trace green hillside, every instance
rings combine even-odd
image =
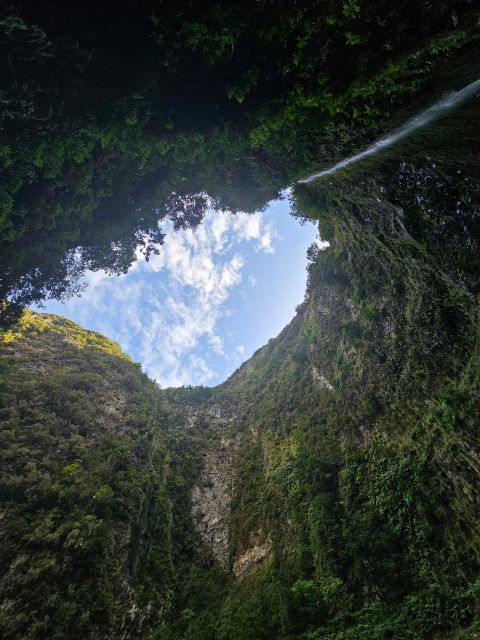
[[[374,175],[360,172],[297,193],[297,208],[319,219],[331,248],[312,251],[306,297],[292,322],[220,387],[160,390],[112,342],[59,317],[26,313],[19,326],[6,334],[2,351],[2,532],[4,548],[1,586],[3,635],[7,638],[117,638],[259,640],[274,638],[335,639],[472,638],[477,612],[480,541],[478,423],[480,395],[478,324],[478,168],[465,156],[464,170],[450,164],[439,143],[435,162],[418,154],[407,164],[392,157]],[[469,126],[471,111],[466,108],[462,129]]]
[[[143,0],[136,2],[0,2],[0,500],[0,638],[7,640],[473,640],[480,637],[480,163],[478,95],[394,147],[307,185],[295,181],[357,153],[446,95],[479,79],[480,12],[475,0],[370,0],[202,3]],[[32,312],[27,305],[80,293],[85,271],[125,274],[136,258],[161,252],[166,229],[197,228],[210,206],[219,211],[260,211],[286,187],[298,222],[315,219],[328,248],[310,247],[306,296],[290,323],[219,386],[161,389],[113,342],[62,317]]]

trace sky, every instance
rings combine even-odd
[[[89,329],[97,331],[118,342],[123,350],[143,367],[144,371],[162,387],[189,385],[211,386],[222,382],[260,347],[279,333],[294,315],[296,306],[303,301],[306,281],[306,249],[316,240],[317,227],[309,222],[302,225],[289,214],[289,201],[285,198],[270,202],[265,210],[251,214],[209,210],[203,223],[196,229],[174,231],[162,225],[168,234],[158,256],[151,256],[147,263],[140,254],[127,275],[109,276],[103,272],[87,272],[85,279],[88,285],[82,294],[63,303],[48,299],[41,311],[63,315]]]

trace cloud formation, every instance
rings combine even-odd
[[[82,323],[95,312],[97,329],[119,341],[127,352],[138,354],[144,368],[163,387],[191,384],[207,384],[217,375],[206,357],[199,356],[198,345],[205,343],[204,353],[211,351],[218,356],[224,356],[223,341],[217,330],[220,319],[231,313],[228,302],[233,292],[242,282],[245,260],[242,250],[247,249],[268,254],[274,253],[275,233],[273,227],[265,221],[262,212],[251,214],[239,213],[235,215],[210,210],[204,222],[197,230],[170,231],[159,253],[146,262],[140,256],[134,268],[128,274],[118,277],[110,277],[101,272],[88,273],[86,279],[89,286],[80,300],[67,302],[69,309],[76,304],[75,315]],[[239,358],[244,352],[240,344],[234,353]]]

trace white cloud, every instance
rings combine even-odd
[[[97,271],[87,271],[85,275],[85,281],[88,287],[88,291],[92,291],[101,284],[102,281],[109,277],[111,277],[104,271],[101,270]]]
[[[261,235],[259,242],[258,250],[260,250],[270,254],[274,253],[273,242],[273,234],[271,229],[267,229],[265,233]]]
[[[232,313],[228,303],[233,291],[241,284],[245,260],[242,249],[252,247],[257,251],[272,253],[275,235],[272,226],[266,223],[261,212],[250,214],[242,213],[232,214],[210,210],[203,224],[195,230],[169,231],[158,255],[153,255],[147,263],[139,253],[135,267],[126,275],[111,277],[103,272],[88,272],[85,276],[89,286],[80,299],[69,301],[67,305],[79,321],[91,326],[92,315],[97,329],[119,341],[125,350],[135,353],[148,373],[164,387],[207,383],[216,375],[209,361],[211,355],[225,358],[223,341],[218,332],[218,322]],[[238,356],[243,354],[243,347],[237,347]],[[250,285],[255,281],[254,276],[249,276]]]
[[[209,338],[209,343],[213,351],[218,355],[224,355],[223,342],[220,336],[219,336],[215,334],[211,334]]]
[[[315,241],[315,243],[319,249],[320,251],[324,250],[330,246],[330,242],[327,240],[322,240],[320,236],[321,235],[317,235]]]
[[[255,248],[259,251],[263,251],[267,253],[273,253],[274,249],[272,243],[276,233],[271,225],[262,225],[261,213],[256,213],[252,215],[240,213],[235,216],[233,226],[240,240],[256,240]]]
[[[50,312],[64,314],[88,328],[96,330],[119,342],[123,350],[142,363],[143,368],[164,387],[188,384],[209,384],[221,379],[251,351],[259,322],[248,317],[253,308],[246,303],[251,287],[258,286],[262,292],[271,275],[265,260],[258,260],[253,253],[273,254],[275,249],[281,253],[272,260],[271,265],[285,264],[284,255],[286,243],[273,227],[280,215],[288,215],[288,201],[283,206],[252,214],[240,213],[234,215],[211,210],[196,231],[184,230],[173,232],[172,225],[164,225],[167,234],[165,243],[147,263],[140,251],[128,274],[110,277],[104,272],[87,272],[85,280],[89,286],[79,298],[73,298],[64,305],[49,301],[47,307]],[[286,322],[295,307],[289,296],[283,295],[280,308],[286,307]],[[266,312],[268,322],[275,324],[280,316],[276,307],[274,312]],[[262,269],[262,277],[257,286],[256,267]],[[305,249],[313,239],[313,232],[305,241]],[[288,234],[283,221],[278,227]],[[259,334],[262,342],[266,339],[261,330]],[[292,282],[298,277],[292,273]]]

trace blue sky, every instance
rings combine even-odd
[[[201,384],[211,386],[223,381],[258,348],[280,332],[293,316],[297,305],[303,300],[306,280],[306,249],[316,238],[317,230],[313,222],[302,225],[289,215],[288,199],[273,201],[262,212],[233,214],[210,210],[203,223],[195,230],[169,231],[158,256],[153,256],[147,264],[140,256],[127,275],[109,277],[103,272],[86,273],[87,288],[80,296],[63,303],[51,300],[45,303],[44,311],[63,315],[89,329],[95,330],[120,343],[123,350],[142,365],[145,371],[163,387]]]

